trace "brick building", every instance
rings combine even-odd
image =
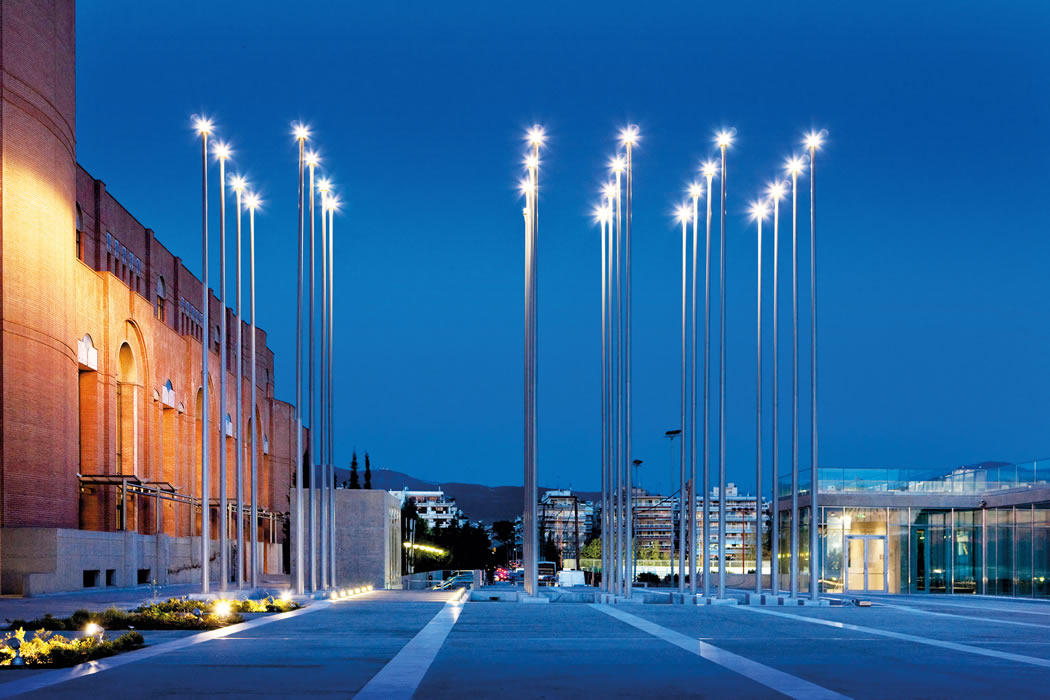
[[[209,358],[211,535],[217,537],[220,443],[227,449],[228,496],[235,495],[235,434],[243,428],[245,450],[251,450],[249,420],[256,420],[261,433],[257,451],[262,571],[283,569],[282,528],[275,520],[288,511],[288,494],[295,453],[294,407],[274,398],[273,353],[266,347],[266,333],[257,329],[257,406],[250,407],[249,326],[243,325],[244,426],[236,426],[236,327],[233,315],[212,292],[208,310],[201,310],[202,284],[179,259],[127,211],[76,161],[74,3],[49,0],[4,0],[0,7],[0,195],[0,585],[3,593],[37,593],[100,585],[126,586],[154,579],[161,583],[198,580],[201,489],[201,341],[206,338]],[[227,371],[228,420],[219,420],[219,371]],[[227,313],[227,338],[218,338],[221,313]],[[227,367],[220,368],[219,343],[227,343]],[[246,498],[250,458],[244,454]]]

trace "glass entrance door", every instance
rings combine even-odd
[[[886,544],[886,537],[879,535],[846,535],[846,592],[881,592],[886,590],[886,570],[885,566]]]

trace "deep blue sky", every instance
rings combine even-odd
[[[637,122],[643,139],[635,158],[635,456],[644,460],[642,485],[665,490],[669,472],[665,430],[678,426],[680,237],[670,213],[711,148],[714,129],[730,125],[739,131],[730,155],[728,189],[728,453],[730,478],[751,489],[754,483],[755,234],[745,208],[812,126],[831,134],[818,166],[822,465],[948,466],[988,459],[1023,460],[1050,454],[1050,298],[1046,209],[1050,155],[1050,13],[1042,3],[752,3],[650,3],[634,6],[605,3],[479,3],[451,10],[432,3],[238,3],[78,3],[78,158],[135,215],[199,273],[199,149],[189,127],[193,113],[209,114],[268,204],[257,220],[260,321],[277,356],[278,396],[293,399],[297,162],[289,122],[307,120],[345,205],[337,224],[337,461],[345,466],[352,448],[371,451],[376,465],[439,481],[522,483],[522,204],[517,193],[524,127],[539,121],[550,133],[542,177],[540,483],[596,489],[599,482],[599,233],[590,218],[619,127]],[[783,465],[790,460],[790,342],[782,341]],[[808,326],[802,326],[802,407],[808,407]],[[801,245],[800,274],[808,290],[808,246]],[[217,236],[213,236],[211,279],[218,275]],[[804,421],[801,458],[808,465],[809,445]],[[808,217],[800,213],[800,237],[808,241]],[[782,304],[782,328],[790,332],[789,305]],[[801,321],[808,324],[808,297],[803,293]],[[780,298],[790,300],[786,274]]]

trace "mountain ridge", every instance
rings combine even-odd
[[[523,486],[493,486],[464,482],[436,482],[418,478],[402,472],[388,469],[373,469],[372,474],[372,489],[395,490],[443,490],[446,496],[455,499],[458,506],[470,521],[481,521],[488,524],[498,520],[513,520],[522,514],[524,499]],[[582,501],[597,501],[600,497],[600,493],[580,491],[578,495]],[[335,473],[340,484],[349,479],[349,470],[338,468]],[[540,496],[557,488],[539,487]],[[359,469],[359,478],[363,484],[363,469]]]

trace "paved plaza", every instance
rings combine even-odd
[[[42,693],[55,698],[170,696],[277,697],[311,696],[379,698],[438,697],[644,697],[744,697],[853,698],[1039,695],[1050,686],[1050,603],[997,598],[896,596],[873,599],[873,606],[792,607],[698,606],[620,602],[616,604],[470,602],[459,592],[377,591],[345,602],[316,601],[296,612],[258,618],[215,632],[149,636],[144,649],[69,670],[0,671],[0,698]]]

